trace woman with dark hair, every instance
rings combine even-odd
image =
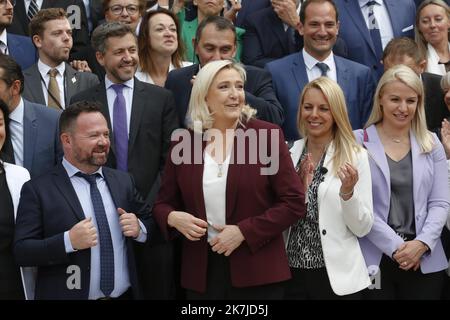
[[[140,80],[149,83],[158,85],[163,87],[169,72],[174,69],[189,65],[191,63],[183,62],[184,50],[183,44],[181,40],[179,23],[175,14],[168,10],[162,8],[146,13],[142,20],[138,36],[139,58],[140,62],[136,77]]]
[[[30,279],[25,270],[21,270],[16,264],[14,259],[12,247],[14,235],[14,227],[21,189],[23,184],[30,179],[28,171],[21,167],[0,160],[0,280],[0,300],[7,299],[20,300],[25,299],[33,299],[33,294],[27,289],[32,288],[28,279]],[[3,147],[9,133],[9,111],[5,102],[0,99],[0,159],[3,159],[4,154],[2,152]],[[29,284],[27,285],[22,285],[22,281]]]

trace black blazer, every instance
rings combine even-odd
[[[84,4],[82,0],[44,0],[40,9],[53,8],[62,8],[68,12],[69,18],[69,22],[72,22],[77,11],[72,10],[76,7],[80,8],[80,28],[73,28],[73,45],[72,52],[75,52],[81,48],[89,44],[89,33],[86,12]],[[7,31],[16,34],[27,36],[29,36],[28,19],[24,1],[16,1],[16,5],[14,8],[13,20],[11,25],[7,29]]]
[[[268,121],[281,126],[284,120],[284,112],[282,107],[276,97],[272,84],[271,74],[267,71],[253,66],[245,66],[247,74],[247,80],[244,88],[246,101],[249,105],[257,110],[257,119]],[[185,119],[188,108],[192,87],[191,78],[199,72],[199,64],[193,64],[195,65],[173,70],[169,73],[164,87],[168,89],[174,94],[176,104],[176,108],[180,122],[180,127],[185,127]]]
[[[440,138],[440,131],[442,120],[446,118],[450,117],[450,113],[444,101],[444,94],[441,88],[440,83],[442,77],[439,75],[425,72],[421,74],[421,76],[425,93],[425,112],[426,116],[427,126],[429,130],[435,132]]]
[[[89,294],[91,250],[80,250],[69,254],[65,252],[64,232],[69,230],[77,223],[85,218],[81,205],[64,167],[60,163],[50,172],[30,181],[23,186],[16,221],[14,245],[14,252],[17,263],[21,266],[38,266],[35,299],[87,299]],[[134,182],[129,174],[103,166],[103,173],[115,205],[135,214],[146,227],[149,240],[154,228],[154,222],[149,209],[140,198],[134,186]],[[134,255],[134,241],[128,237],[126,241],[130,279],[134,298],[140,298],[141,296]],[[72,265],[80,266],[81,284],[80,289],[68,289],[67,284],[68,277],[67,268]]]
[[[128,170],[135,180],[137,189],[144,197],[148,196],[157,177],[159,171],[164,167],[166,155],[169,149],[171,133],[178,127],[178,121],[175,110],[175,103],[172,95],[169,91],[157,86],[141,82],[135,78],[132,108],[130,124],[128,155]],[[83,100],[100,102],[103,105],[102,112],[107,120],[110,131],[112,131],[106,93],[105,83],[101,82],[100,84],[92,88],[86,90],[74,96],[70,102],[74,102]],[[116,168],[116,162],[114,138],[111,134],[111,149],[106,166]]]

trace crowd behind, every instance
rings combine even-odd
[[[0,0],[0,280],[0,299],[26,300],[55,299],[129,300],[133,299],[244,300],[341,299],[345,300],[450,299],[450,1],[435,0]]]

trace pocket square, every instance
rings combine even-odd
[[[402,33],[405,32],[412,30],[414,27],[414,25],[411,25],[407,27],[403,29],[402,28]]]

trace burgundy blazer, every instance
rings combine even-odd
[[[274,175],[260,175],[260,169],[271,165],[261,163],[259,157],[256,164],[250,164],[248,154],[250,146],[247,138],[240,151],[245,148],[245,164],[237,164],[237,145],[235,137],[234,149],[228,170],[226,192],[226,224],[238,225],[245,238],[244,242],[229,256],[231,280],[233,287],[244,287],[268,284],[287,280],[291,276],[285,251],[282,232],[305,215],[304,193],[302,183],[295,171],[281,129],[277,126],[267,122],[252,119],[242,128],[246,133],[250,128],[259,132],[278,132],[277,140],[272,142],[279,147],[271,149],[271,134],[262,147],[269,149],[268,154],[279,159],[279,169]],[[167,238],[173,237],[179,232],[167,225],[167,217],[172,210],[184,211],[206,221],[206,215],[202,188],[203,170],[203,156],[196,156],[201,159],[202,164],[174,164],[172,154],[173,147],[167,161],[158,198],[154,206],[153,215]],[[207,235],[199,241],[190,241],[183,237],[181,277],[181,285],[185,288],[200,292],[206,292],[208,251]],[[262,141],[261,136],[257,135],[258,142],[251,145],[259,150],[259,145]],[[193,160],[194,143],[191,143],[190,156]],[[189,137],[194,137],[194,133],[190,130]],[[203,151],[206,144],[202,143]]]

